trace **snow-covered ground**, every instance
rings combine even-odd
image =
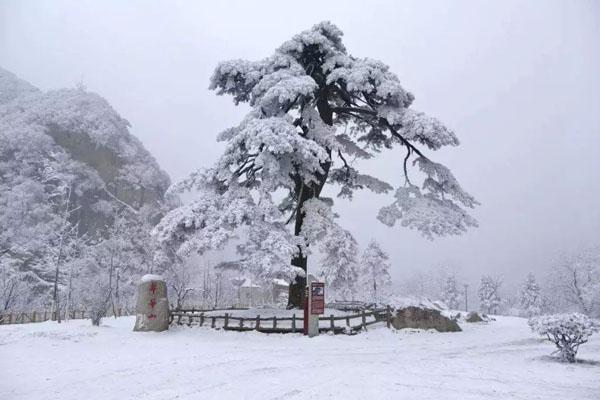
[[[554,349],[530,332],[524,319],[503,316],[489,324],[463,325],[463,333],[396,332],[380,327],[356,336],[322,336],[310,339],[299,335],[267,335],[254,332],[227,332],[195,327],[176,327],[164,333],[132,333],[134,320],[131,316],[117,319],[106,319],[101,327],[92,327],[89,321],[76,320],[59,325],[52,322],[22,325],[0,326],[0,400],[43,399],[301,399],[329,398],[352,399],[575,399],[600,399],[600,337],[594,337],[580,349],[580,357],[588,362],[572,365],[556,362],[546,356]]]

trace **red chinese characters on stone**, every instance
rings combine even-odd
[[[151,308],[152,310],[149,315],[148,313],[148,318],[149,320],[153,320],[157,319],[157,315],[153,313],[154,309],[157,304],[157,301],[155,297],[156,296],[156,292],[158,288],[156,282],[151,282],[151,283],[148,290],[152,293],[152,297],[153,296],[148,304]]]

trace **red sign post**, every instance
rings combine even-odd
[[[311,288],[310,286],[311,294],[310,298],[311,304],[311,314],[316,315],[324,314],[325,303],[324,290],[324,282],[311,282]]]
[[[323,314],[325,306],[324,291],[324,282],[317,282],[315,277],[309,274],[307,277],[307,285],[305,289],[306,291],[304,306],[304,334],[310,337],[318,336],[319,332],[319,314]]]

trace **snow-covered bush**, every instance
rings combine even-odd
[[[109,297],[107,294],[107,289],[106,285],[102,285],[98,284],[98,286],[90,290],[85,296],[83,301],[85,306],[89,312],[90,318],[93,326],[99,326],[101,322],[102,318],[106,316],[106,313],[109,306]]]
[[[600,324],[596,321],[580,313],[571,313],[569,314],[558,314],[535,317],[531,318],[528,323],[532,330],[537,333],[546,337],[557,346],[559,355],[562,361],[574,362],[579,346],[587,341],[592,334],[600,330]]]

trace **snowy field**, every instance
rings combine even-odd
[[[600,399],[600,337],[595,337],[581,348],[579,356],[586,362],[573,365],[558,363],[547,357],[553,347],[530,333],[524,318],[501,317],[489,324],[465,325],[463,333],[394,332],[383,327],[355,336],[322,336],[311,339],[297,335],[272,335],[216,331],[206,328],[175,327],[164,333],[132,333],[134,317],[124,317],[117,319],[105,319],[102,327],[92,327],[89,321],[75,320],[60,325],[50,322],[0,327],[0,400],[134,399],[427,399]]]

